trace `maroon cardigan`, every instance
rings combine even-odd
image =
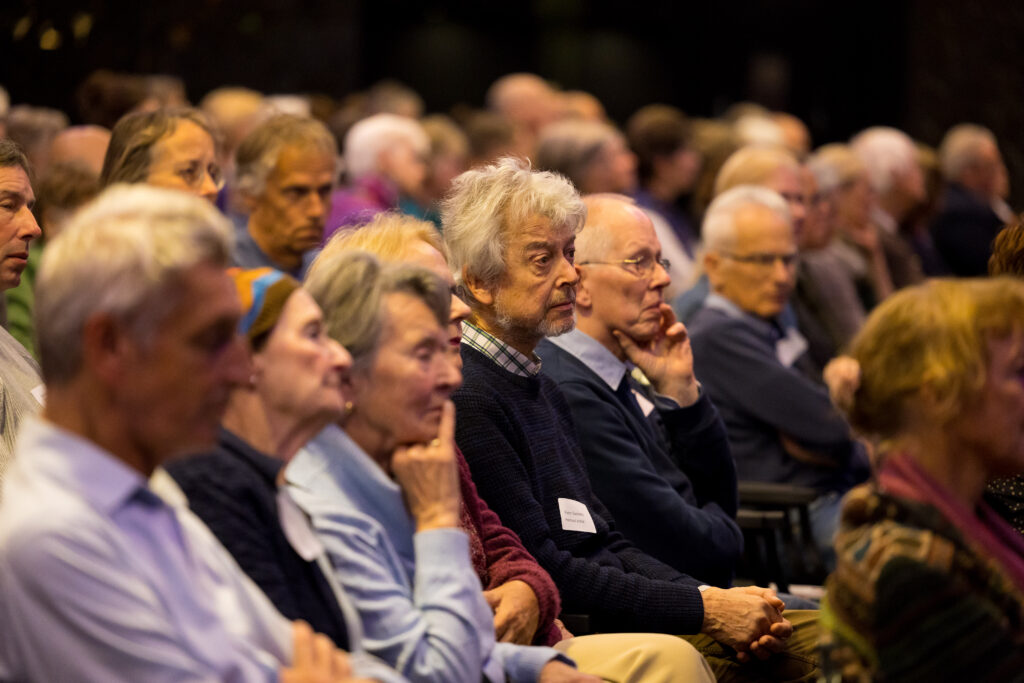
[[[460,450],[456,449],[459,469],[462,500],[461,525],[470,537],[470,550],[474,567],[485,590],[491,590],[509,581],[520,580],[528,584],[533,590],[538,600],[540,613],[534,643],[540,645],[553,645],[561,639],[560,631],[554,622],[560,611],[560,597],[553,580],[524,547],[516,533],[502,525],[499,518],[479,496],[466,461]]]

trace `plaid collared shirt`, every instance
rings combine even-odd
[[[503,368],[514,374],[525,377],[532,377],[537,375],[541,368],[541,360],[536,354],[532,354],[532,358],[521,353],[504,342],[469,322],[465,321],[463,325],[463,334],[461,343],[483,354]]]

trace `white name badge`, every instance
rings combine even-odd
[[[596,533],[596,528],[592,518],[585,504],[569,499],[563,498],[558,498],[563,530],[574,531],[589,533]]]
[[[649,416],[656,406],[642,394],[633,389],[632,392],[642,412],[645,417]]]

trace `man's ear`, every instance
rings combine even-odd
[[[577,307],[591,308],[593,301],[587,285],[586,270],[582,267],[576,264],[575,269],[578,276],[578,281],[576,287],[576,303]]]
[[[702,262],[704,270],[707,276],[713,292],[715,289],[715,284],[718,280],[719,268],[721,264],[721,256],[717,252],[708,250],[704,253]]]
[[[126,367],[125,361],[136,352],[135,342],[131,339],[123,323],[117,320],[109,314],[97,314],[87,319],[83,326],[82,337],[82,356],[83,366],[89,368],[105,383],[112,386],[120,382]]]
[[[494,301],[494,295],[491,286],[485,285],[476,275],[471,273],[464,266],[462,274],[462,281],[464,286],[476,301],[483,305],[488,306],[493,305]]]

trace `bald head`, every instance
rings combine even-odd
[[[587,216],[583,229],[576,237],[576,260],[581,263],[605,259],[616,235],[636,230],[642,226],[648,226],[653,230],[650,219],[635,203],[633,199],[625,195],[609,193],[586,195],[583,200],[587,210]]]
[[[667,262],[661,261],[661,246],[651,221],[628,197],[611,194],[590,195],[584,199],[588,212],[584,228],[577,236],[577,265],[581,275],[577,289],[577,325],[580,330],[600,343],[620,359],[626,357],[614,333],[620,332],[638,342],[650,341],[658,332],[662,321],[665,288],[671,283]]]
[[[98,178],[102,170],[104,158],[108,147],[111,135],[110,131],[103,127],[92,125],[82,125],[67,128],[58,133],[51,144],[50,153],[50,163],[55,164],[75,164],[87,168]]]

